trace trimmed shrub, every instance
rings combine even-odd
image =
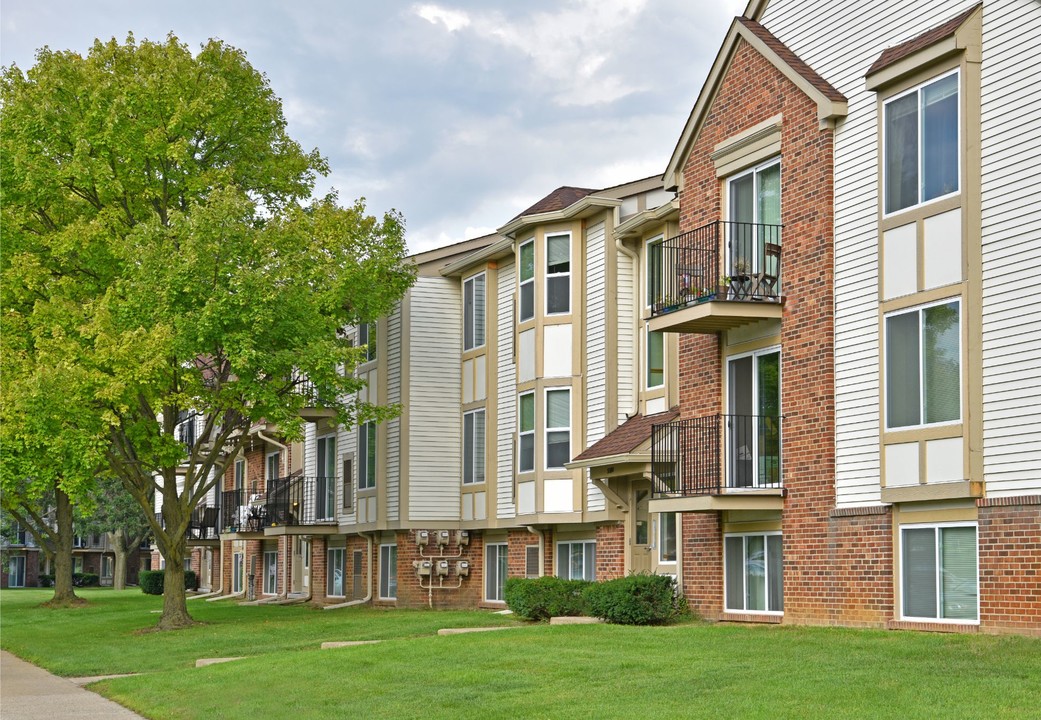
[[[196,572],[191,570],[185,570],[185,589],[188,590],[194,591],[198,589],[198,578]]]
[[[542,621],[555,616],[578,616],[586,613],[586,606],[583,597],[583,591],[593,583],[577,580],[566,580],[552,576],[531,579],[521,578],[507,578],[504,592],[506,604],[518,616],[525,619]]]
[[[666,575],[634,574],[625,577],[590,585],[584,592],[584,597],[589,613],[610,623],[633,625],[654,625],[667,623],[687,613],[685,598],[677,595],[674,578]]]
[[[73,572],[73,585],[76,587],[94,587],[100,585],[100,578],[98,574],[94,573],[79,573]]]
[[[54,581],[54,574],[40,574],[38,579],[39,587],[46,588],[53,587]]]
[[[138,583],[143,593],[154,595],[162,595],[163,591],[163,581],[164,571],[160,570],[147,570],[138,572]]]

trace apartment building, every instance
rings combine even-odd
[[[652,308],[649,328],[679,337],[679,418],[653,427],[651,512],[680,514],[682,588],[692,607],[708,618],[739,621],[832,624],[937,630],[1041,632],[1041,302],[1010,287],[1009,275],[1041,269],[1041,216],[1024,159],[1041,150],[1041,96],[1027,80],[1039,67],[1041,5],[1015,0],[913,4],[891,2],[818,4],[775,0],[753,3],[734,21],[665,172],[665,185],[678,191],[681,235],[663,244],[662,302]]]
[[[34,539],[24,528],[12,522],[11,530],[0,536],[0,547],[4,562],[4,571],[0,573],[0,588],[4,589],[38,586],[41,569],[41,552]]]

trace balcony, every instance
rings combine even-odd
[[[780,510],[783,498],[781,417],[774,416],[718,414],[699,418],[678,420],[653,426],[651,440],[652,480],[651,512],[742,510]]]
[[[336,477],[294,477],[270,480],[265,505],[265,527],[290,527],[295,526],[336,525]]]
[[[653,300],[648,328],[652,331],[692,333],[714,333],[761,320],[780,318],[783,299],[781,287],[781,226],[737,222],[717,221],[665,241],[660,246],[660,258],[653,265],[649,281]]]
[[[250,496],[244,488],[221,492],[221,529],[234,533],[261,533],[266,525],[266,512],[262,496]]]
[[[305,404],[300,411],[301,418],[308,422],[315,423],[334,418],[336,413],[334,409],[327,407],[330,403],[321,398],[316,387],[310,380],[301,377],[296,380],[293,391],[306,398]]]
[[[219,539],[219,530],[220,508],[215,506],[199,505],[193,511],[189,523],[187,534],[190,544],[194,541],[215,541]]]

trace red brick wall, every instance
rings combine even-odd
[[[527,547],[539,545],[539,536],[522,529],[509,530],[508,537],[508,577],[526,578],[526,569]],[[551,529],[542,530],[543,534],[542,575],[553,575],[553,534]]]
[[[830,512],[827,559],[830,573],[821,591],[819,602],[810,605],[811,613],[805,621],[822,624],[868,627],[882,627],[894,617],[894,564],[893,533],[891,508],[886,505],[860,508],[837,509]],[[796,592],[796,597],[801,599],[804,593]],[[819,603],[822,612],[815,612]],[[786,600],[789,589],[786,585]]]
[[[985,498],[977,501],[978,509],[979,584],[981,630],[992,632],[1014,632],[1041,635],[1041,496],[1026,496],[1017,498]]]
[[[690,230],[720,218],[724,189],[709,155],[718,143],[778,114],[784,115],[781,131],[781,198],[783,230],[782,285],[785,296],[781,335],[782,428],[784,448],[783,479],[788,494],[783,513],[786,621],[828,622],[831,566],[829,561],[830,511],[834,506],[833,244],[832,131],[819,129],[815,104],[746,43],[741,40],[684,170],[684,189],[680,196],[681,230]],[[684,590],[692,607],[708,618],[720,613],[722,602],[722,553],[719,517],[684,518]],[[722,411],[722,351],[715,336],[681,335],[680,394],[682,417],[696,417]]]
[[[433,530],[429,545],[421,549],[416,544],[416,530],[397,532],[397,600],[393,604],[400,607],[475,608],[483,602],[484,541],[480,532],[470,532],[469,544],[461,547],[455,543],[455,531],[452,531],[452,542],[442,550],[435,545]],[[419,578],[412,562],[423,559],[433,560],[446,559],[450,562],[450,574],[442,580],[436,576]],[[455,564],[460,558],[470,562],[469,576],[462,578],[456,575]],[[378,550],[374,550],[377,569],[373,581],[376,586],[373,597],[378,601],[379,561]],[[434,590],[428,589],[432,581]]]
[[[617,524],[607,524],[596,527],[596,565],[595,576],[598,581],[610,580],[625,576],[625,564],[624,560],[625,546],[625,529],[623,525]]]
[[[9,566],[8,561],[9,557],[21,556],[25,557],[25,577],[23,587],[37,587],[39,583],[41,552],[37,549],[20,549],[12,549],[5,553],[3,558],[4,562],[0,570],[0,588],[7,589],[9,585]]]
[[[326,536],[313,536],[310,545],[310,588],[312,603],[324,603],[326,599],[327,577],[327,547]],[[347,586],[347,576],[344,580],[345,590]],[[337,597],[337,601],[344,601]]]

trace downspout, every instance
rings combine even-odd
[[[639,396],[640,366],[643,360],[640,348],[641,343],[639,301],[633,303],[633,335],[635,346],[634,359],[632,371],[632,399],[633,405],[631,411],[626,413],[627,419],[635,416],[639,410]],[[639,257],[635,252],[625,247],[621,239],[616,236],[615,241],[616,249],[631,259],[634,267],[635,291],[638,297],[640,289],[638,280],[640,276],[639,269]]]
[[[525,528],[530,533],[534,534],[538,537],[539,557],[539,577],[544,576],[545,555],[544,551],[545,541],[544,533],[533,525],[530,525]]]
[[[353,606],[370,602],[373,594],[372,587],[372,571],[373,567],[372,554],[374,541],[371,533],[357,533],[367,539],[368,570],[367,568],[367,593],[365,597],[361,599],[357,599],[333,605],[327,605],[323,606],[323,610],[330,610]]]

